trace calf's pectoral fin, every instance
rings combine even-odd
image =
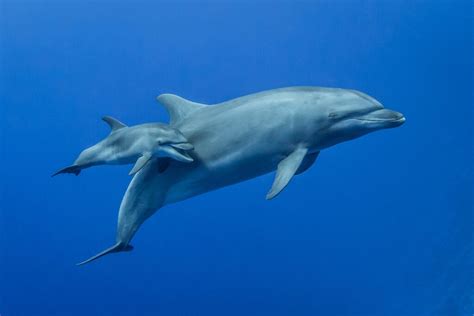
[[[133,175],[143,168],[146,164],[152,157],[152,154],[150,153],[145,153],[139,158],[138,158],[134,166],[130,172],[129,171],[129,175]]]
[[[306,148],[298,148],[289,155],[278,164],[276,175],[272,186],[269,192],[267,193],[266,198],[268,200],[273,198],[281,192],[286,186],[297,171],[306,155],[308,151]]]

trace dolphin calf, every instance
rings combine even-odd
[[[189,101],[173,94],[163,94],[156,99],[166,107],[170,117],[170,125],[182,132],[194,147],[194,151],[189,153],[195,162],[182,164],[171,161],[165,169],[160,168],[162,158],[154,158],[134,176],[122,200],[118,216],[116,244],[78,265],[84,264],[110,253],[131,250],[130,241],[144,221],[165,205],[183,200],[213,190],[276,171],[275,179],[265,198],[271,199],[281,193],[295,175],[302,173],[313,165],[321,150],[375,131],[400,126],[406,120],[402,114],[385,108],[375,99],[359,91],[331,88],[307,87],[291,87],[260,92],[210,106]]]
[[[188,163],[194,161],[187,152],[193,149],[193,147],[182,134],[179,130],[164,124],[158,123],[143,124],[129,127],[116,119],[106,115],[103,119],[111,128],[111,132],[105,139],[81,152],[79,156],[72,165],[62,169],[53,174],[53,176],[63,173],[73,173],[77,175],[84,169],[93,166],[105,164],[126,164],[135,163],[135,164],[129,175],[135,174],[153,157],[168,157],[178,161]]]

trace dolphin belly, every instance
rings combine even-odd
[[[164,204],[169,204],[181,201],[192,197],[198,195],[247,180],[275,171],[276,167],[278,163],[276,158],[280,155],[273,157],[261,157],[258,159],[239,160],[238,163],[227,165],[219,165],[209,168],[202,164],[190,170],[181,166],[176,165],[176,169],[170,167],[166,172],[166,176],[169,180],[167,184],[168,189],[165,197]]]

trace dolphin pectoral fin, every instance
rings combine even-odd
[[[308,151],[306,148],[299,148],[294,151],[288,156],[279,163],[277,169],[276,176],[272,186],[270,190],[266,195],[266,199],[269,200],[273,198],[281,192],[287,185],[300,166]]]
[[[66,173],[72,173],[76,175],[77,176],[80,174],[81,170],[81,168],[80,167],[76,165],[71,165],[73,166],[69,166],[58,171],[52,175],[50,176],[53,177],[59,174]]]
[[[126,127],[127,127],[125,124],[114,118],[109,116],[105,116],[101,119],[109,125],[112,131],[112,132],[119,129]]]
[[[134,166],[130,172],[129,171],[129,175],[132,175],[136,173],[143,168],[150,159],[151,159],[152,155],[149,153],[145,153],[137,160]]]
[[[304,172],[312,166],[317,158],[320,152],[319,151],[311,154],[307,154],[304,158],[296,172],[295,175],[298,175]]]
[[[111,247],[86,260],[76,264],[78,266],[86,264],[91,262],[99,258],[108,254],[113,253],[133,250],[133,246],[129,245],[125,245],[125,247],[121,242],[117,243]]]

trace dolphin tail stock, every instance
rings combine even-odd
[[[125,245],[121,242],[117,242],[116,244],[109,248],[93,256],[86,260],[76,264],[78,266],[80,266],[91,262],[101,257],[111,253],[122,252],[134,250],[132,245]]]
[[[77,176],[80,174],[81,170],[81,168],[77,165],[72,165],[67,167],[66,167],[58,171],[51,176],[52,177],[53,177],[59,174],[66,173],[72,173],[76,175]]]

